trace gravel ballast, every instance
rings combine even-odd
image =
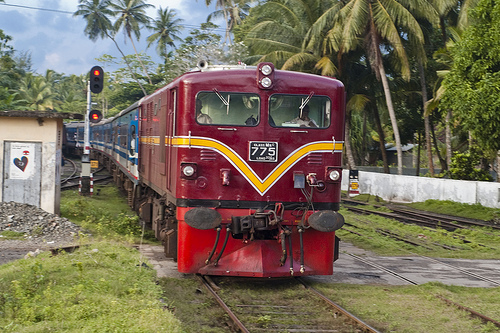
[[[29,251],[44,250],[71,245],[77,243],[79,234],[82,230],[79,226],[71,222],[67,218],[62,218],[55,214],[52,214],[32,205],[12,202],[0,202],[0,264],[13,260],[24,257]],[[1,235],[4,231],[10,231],[22,234],[22,238],[13,240]]]

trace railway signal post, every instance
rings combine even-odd
[[[91,112],[92,99],[91,92],[99,94],[102,90],[104,85],[104,70],[99,66],[94,66],[90,71],[90,77],[87,88],[87,106],[85,119],[84,136],[84,145],[81,163],[82,171],[81,170],[80,189],[80,195],[92,195],[93,189],[93,179],[91,171],[90,156],[90,122],[97,123],[102,119],[102,115],[99,111],[93,110]]]

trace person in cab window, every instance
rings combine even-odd
[[[309,118],[309,107],[307,104],[302,110],[302,112],[298,115],[300,116],[295,118],[290,122],[292,123],[300,125],[300,127],[318,127],[317,123],[313,120],[314,119]]]
[[[210,116],[201,112],[201,110],[203,106],[201,100],[197,99],[196,102],[196,118],[198,123],[203,124],[212,124],[212,120]]]

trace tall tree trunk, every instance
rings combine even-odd
[[[142,67],[144,72],[146,75],[148,79],[150,85],[151,84],[152,86],[152,81],[143,62],[140,58],[138,54],[137,50],[133,41],[132,37],[129,34],[129,39],[131,40],[134,51],[135,51],[136,57],[140,63]]]
[[[383,85],[386,102],[393,130],[396,147],[397,152],[398,170],[398,175],[403,175],[403,156],[401,142],[398,128],[397,121],[393,105],[392,100],[391,94],[385,70],[382,64],[379,64],[378,69],[379,69],[380,77]]]
[[[378,136],[379,134],[379,146],[382,157],[384,170],[384,173],[390,174],[390,171],[388,163],[387,153],[385,147],[385,137],[381,123],[379,114],[377,106],[373,103],[374,107],[373,110]]]
[[[426,87],[425,73],[423,65],[421,60],[419,60],[418,65],[420,76],[421,87],[422,93],[422,97],[424,109],[424,121],[425,135],[426,149],[428,161],[430,175],[433,177],[435,173],[433,160],[432,153],[432,147],[431,134],[429,117],[425,111],[425,105],[428,100],[428,97]]]
[[[433,178],[435,174],[432,152],[431,130],[431,126],[429,117],[430,116],[426,115],[424,116],[425,134],[426,150],[427,154],[429,169],[429,173]]]
[[[431,128],[432,136],[433,140],[435,149],[441,165],[441,172],[444,172],[442,171],[447,170],[446,160],[442,157],[438,146],[437,140],[434,129],[431,125]]]
[[[356,169],[355,161],[353,156],[352,147],[350,141],[350,113],[346,114],[345,127],[345,147],[346,151],[348,168],[351,169]]]
[[[452,150],[451,137],[451,124],[450,126],[451,118],[452,115],[450,110],[449,109],[446,115],[446,127],[445,131],[446,135],[446,158],[447,166],[451,165]]]
[[[366,160],[367,152],[367,144],[366,140],[367,126],[367,113],[365,112],[363,112],[363,117],[362,144],[362,150],[360,158],[361,160],[361,165],[367,165],[367,158]]]
[[[421,131],[418,131],[418,148],[417,153],[416,170],[416,176],[419,176],[420,172],[420,164],[421,146]]]
[[[496,168],[497,178],[497,182],[500,182],[500,150],[497,151],[496,162]]]

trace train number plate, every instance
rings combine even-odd
[[[256,162],[278,162],[278,142],[263,142],[249,141],[249,160]]]

